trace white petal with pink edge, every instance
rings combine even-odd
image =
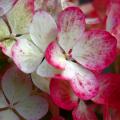
[[[58,37],[60,46],[64,49],[67,54],[71,48],[72,50],[72,48],[78,39],[78,37],[82,34],[83,34],[84,29],[85,31],[85,17],[81,10],[77,7],[69,7],[67,8],[61,12],[59,16],[58,17],[58,28],[59,32]]]
[[[16,44],[13,46],[12,51],[12,56],[15,63],[19,68],[21,70],[26,73],[30,73],[36,70],[38,66],[42,60],[43,58],[43,54],[37,46],[36,46],[30,41],[26,39],[21,39],[17,40]]]
[[[95,76],[92,72],[85,68],[73,62],[69,61],[68,62],[66,65],[65,69],[62,73],[62,77],[67,80],[67,79],[70,80],[71,85],[73,89],[77,96],[81,98],[82,99],[87,100],[92,98],[97,94],[99,86],[97,80]]]
[[[47,48],[46,51],[45,55],[47,62],[55,67],[60,69],[64,69],[65,67],[66,61],[65,54],[64,54],[59,46],[56,41],[54,41],[50,43]]]
[[[80,36],[79,40],[75,46],[73,47],[72,56],[75,60],[85,67],[92,70],[101,70],[105,68],[113,62],[116,56],[116,39],[111,35],[107,32],[99,30],[94,30],[92,31],[86,32],[82,37]]]

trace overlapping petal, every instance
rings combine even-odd
[[[33,17],[32,24],[31,22],[30,29],[30,33],[32,40],[36,45],[37,46],[42,50],[45,51],[46,48],[50,42],[56,39],[57,31],[57,26],[53,18],[46,12],[41,10],[42,11],[37,11]]]
[[[97,80],[95,76],[92,72],[81,66],[73,62],[71,62],[69,61],[66,66],[64,71],[62,73],[62,77],[67,80],[67,79],[70,80],[71,85],[76,95],[83,99],[88,100],[86,99],[90,99],[96,95],[98,91],[99,87]]]
[[[55,74],[57,74],[61,72],[60,70],[54,68],[52,65],[48,64],[46,60],[42,61],[42,62],[37,69],[36,73],[40,76],[43,77],[51,78],[55,76]]]
[[[69,80],[70,80],[71,85],[73,88],[73,89],[77,95],[78,96],[83,99],[89,99],[93,97],[97,94],[98,90],[98,83],[94,74],[85,68],[80,65],[69,60],[65,59],[65,57],[64,52],[63,54],[60,48],[56,42],[55,41],[51,43],[50,44],[47,49],[46,52],[46,60],[51,64],[57,68],[58,68],[62,69],[61,74],[59,74],[55,75],[59,78],[60,76],[64,78],[62,79]]]

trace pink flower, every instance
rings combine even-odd
[[[85,17],[84,15],[78,7],[69,7],[62,11],[58,17],[58,31],[57,40],[51,42],[48,46],[46,50],[46,60],[47,60],[49,64],[53,65],[55,68],[60,69],[62,70],[61,74],[55,76],[67,80],[69,80],[73,89],[77,96],[78,96],[83,99],[90,99],[96,95],[98,91],[98,83],[95,76],[90,70],[97,71],[103,70],[105,68],[111,64],[115,58],[116,54],[116,39],[106,31],[98,30],[86,31],[85,28]]]

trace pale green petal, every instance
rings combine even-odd
[[[0,20],[0,43],[1,41],[1,40],[9,35],[10,35],[9,30],[5,22],[1,19]]]
[[[30,23],[32,19],[32,13],[33,15],[32,11],[33,7],[32,9],[33,5],[32,7],[33,4],[31,4],[33,3],[29,4],[30,0],[19,0],[12,10],[7,14],[8,19],[12,30],[14,34],[23,34],[27,32],[28,32],[28,28]]]

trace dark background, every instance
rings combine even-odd
[[[89,2],[94,1],[92,0],[79,0],[80,4],[88,3]]]

